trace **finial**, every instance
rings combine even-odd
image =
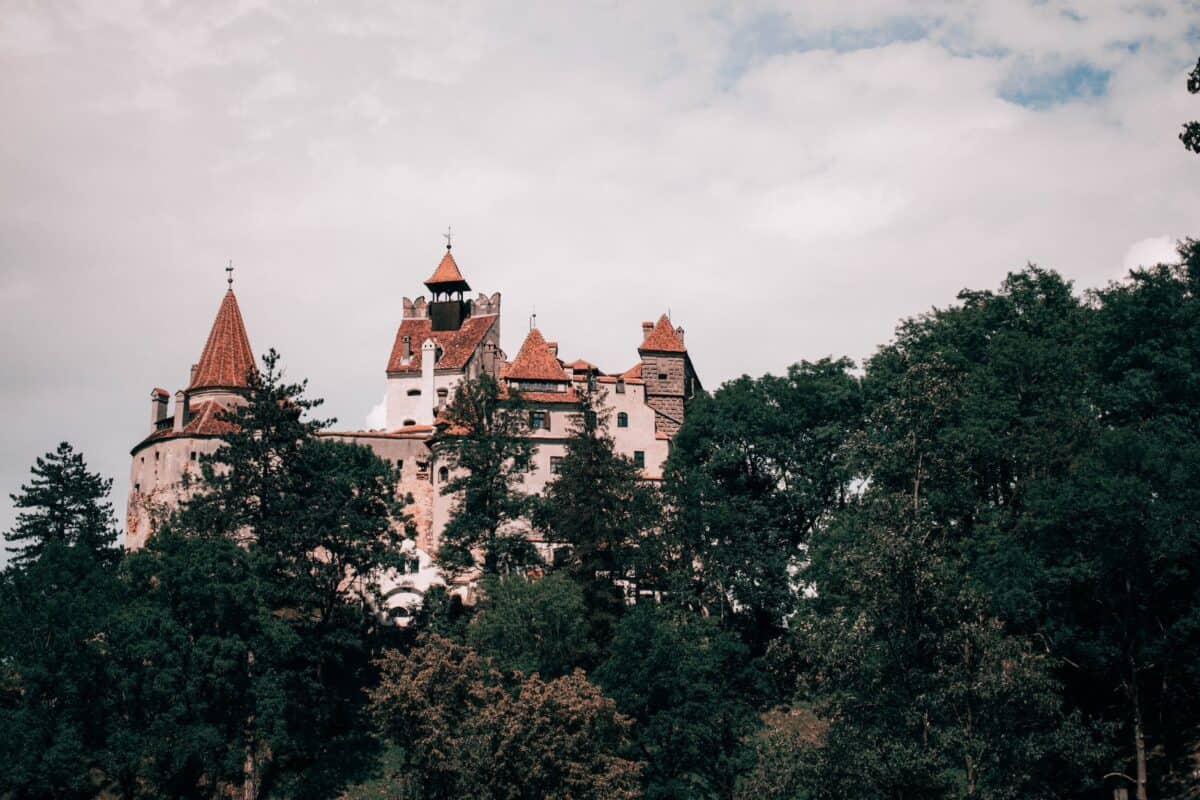
[[[442,234],[446,241],[446,250],[450,251],[452,246],[451,235],[451,227],[448,225],[446,233]]]
[[[231,291],[233,280],[233,268],[232,261],[230,258],[228,265],[225,269],[227,273],[227,283]]]
[[[530,317],[530,321],[529,325],[531,332],[536,326],[536,310],[535,308]]]

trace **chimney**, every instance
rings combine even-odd
[[[151,393],[152,409],[152,431],[157,429],[159,423],[167,417],[168,411],[169,394],[163,388],[154,388]]]
[[[654,322],[646,321],[642,322],[643,341],[647,338],[655,326]]]
[[[188,409],[188,398],[185,390],[178,390],[175,396],[175,411],[174,424],[173,428],[175,432],[181,432],[187,423]]]
[[[402,360],[411,360],[412,356],[411,336],[405,335],[402,340]]]
[[[197,372],[199,365],[194,363],[191,367],[189,385],[195,382]]]
[[[553,356],[557,358],[558,354],[558,342],[547,342],[547,346]]]
[[[679,340],[681,344],[685,344],[685,332],[684,328],[680,326],[681,327],[676,327],[675,331]]]

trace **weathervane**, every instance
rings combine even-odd
[[[227,283],[231,291],[233,280],[233,268],[232,261],[230,258],[228,265],[225,269],[227,273]]]
[[[446,242],[446,247],[447,251],[451,250],[452,243],[451,240],[451,227],[448,225],[446,233],[442,235]]]
[[[535,306],[530,317],[529,327],[531,331],[536,327],[536,316],[537,318],[536,310]]]

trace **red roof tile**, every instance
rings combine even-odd
[[[663,352],[686,352],[685,346],[671,323],[670,319],[664,313],[646,337],[639,350],[643,350]]]
[[[425,285],[431,289],[436,286],[445,285],[460,285],[464,290],[469,288],[458,266],[449,249],[448,249],[430,278],[425,281]]]
[[[550,381],[569,381],[570,379],[538,329],[533,327],[529,332],[516,357],[512,362],[505,376],[509,380]]]
[[[421,348],[424,341],[432,338],[444,352],[437,364],[437,369],[462,369],[496,322],[497,315],[467,317],[458,331],[432,331],[430,319],[404,319],[399,327],[387,365],[387,373],[408,373],[421,371]],[[407,362],[403,357],[404,351],[403,338],[409,335],[412,356]]]
[[[619,376],[627,380],[634,379],[642,380],[642,365],[640,361]]]
[[[225,294],[188,389],[193,390],[208,388],[245,388],[247,384],[246,378],[249,370],[254,369],[254,359],[236,297],[230,288]]]
[[[521,391],[515,393],[525,402],[537,404],[552,404],[556,403],[565,404],[574,404],[579,402],[580,398],[573,386],[565,392],[543,392]]]

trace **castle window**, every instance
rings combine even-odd
[[[422,391],[418,388],[414,388],[407,391],[407,396],[413,397],[414,396],[420,396]]]
[[[438,476],[439,482],[444,483],[448,481],[449,477],[449,472],[448,467],[444,466],[439,469]]]
[[[535,410],[530,412],[530,427],[535,430],[543,429],[550,430],[550,416],[548,412],[544,410]]]
[[[639,468],[645,468],[645,455],[644,451],[637,450],[639,451],[634,451],[633,458],[634,465]]]
[[[628,414],[624,412],[619,412],[617,415],[617,428],[627,428],[629,424]]]
[[[551,473],[556,475],[561,474],[562,464],[563,457],[553,456],[550,459],[550,467]]]
[[[397,459],[395,463],[397,471],[402,471],[404,463],[403,459]]]
[[[195,451],[191,451],[190,454],[190,458],[193,462],[197,460],[197,452]]]
[[[621,394],[625,393],[625,384],[624,380],[619,378],[616,382],[615,387],[615,392]]]
[[[140,491],[140,481],[139,483],[135,483],[134,486],[135,491]]]
[[[158,451],[156,451],[155,454],[155,459],[156,461],[159,460],[159,455],[160,455]]]
[[[416,425],[415,420],[411,419],[405,419],[402,424],[404,427]]]
[[[659,372],[658,375],[658,379],[661,381],[666,381],[668,378],[668,374],[664,372]]]

